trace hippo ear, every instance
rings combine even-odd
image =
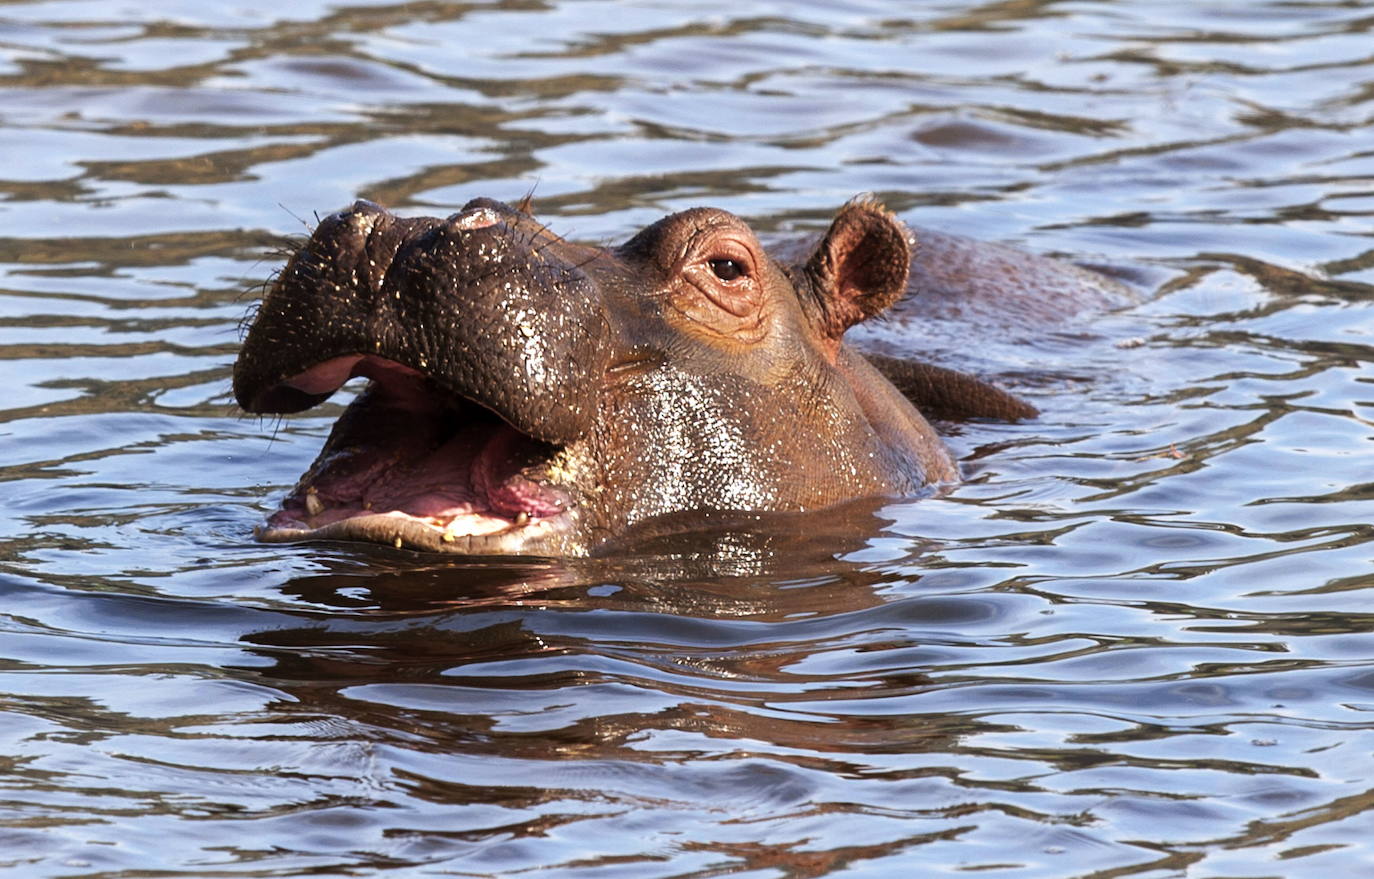
[[[841,209],[803,268],[805,282],[812,294],[813,316],[822,334],[836,340],[851,326],[883,311],[901,298],[906,291],[913,244],[910,232],[893,214],[871,197],[860,197],[849,202]]]

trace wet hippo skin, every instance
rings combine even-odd
[[[1007,320],[1013,297],[1031,321],[1079,302],[1105,306],[1122,292],[1107,279],[1061,263],[936,233],[915,236],[881,205],[862,198],[845,205],[819,240],[767,252],[745,222],[722,210],[698,208],[668,216],[614,248],[565,242],[523,209],[480,198],[448,218],[401,218],[363,200],[324,220],[273,282],[250,327],[233,373],[236,398],[248,413],[290,413],[316,406],[354,375],[372,379],[338,421],[318,458],[257,534],[265,542],[340,538],[462,554],[586,555],[646,523],[694,512],[807,511],[866,496],[918,496],[958,480],[957,466],[921,410],[939,417],[1027,418],[1033,407],[969,375],[889,354],[867,358],[845,343],[845,331],[907,299],[941,320]]]

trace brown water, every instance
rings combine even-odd
[[[1374,874],[1374,478],[1374,8],[1355,2],[833,2],[749,4],[516,0],[508,3],[24,2],[0,2],[0,652],[0,864],[13,876],[258,876],[861,877],[1354,877]],[[537,208],[564,235],[615,241],[665,212],[701,203],[730,208],[770,232],[818,228],[845,198],[871,189],[918,224],[1126,267],[1158,289],[1147,305],[1085,326],[984,350],[972,339],[948,357],[1005,375],[1046,411],[1037,423],[965,426],[952,440],[970,480],[946,498],[881,507],[874,537],[840,545],[809,529],[701,535],[594,562],[450,562],[376,548],[256,546],[249,531],[317,451],[331,413],[261,424],[232,410],[227,386],[241,315],[277,260],[272,243],[361,195],[403,210],[442,214],[481,194],[514,201],[536,185]]]

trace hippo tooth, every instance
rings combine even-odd
[[[311,487],[307,492],[305,498],[305,506],[309,516],[312,517],[318,516],[325,508],[324,503],[321,501],[315,488]]]
[[[525,526],[530,520],[530,514],[526,511],[522,511],[514,518],[514,524],[517,526]]]

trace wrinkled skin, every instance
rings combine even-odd
[[[722,210],[694,209],[664,218],[615,249],[566,243],[522,210],[480,198],[452,217],[401,219],[366,201],[326,219],[281,273],[260,307],[234,369],[234,392],[245,411],[291,413],[317,405],[353,375],[373,380],[337,423],[322,453],[258,535],[262,540],[351,539],[455,553],[588,554],[631,530],[690,513],[815,510],[858,497],[919,495],[959,477],[954,461],[910,398],[944,411],[1007,418],[1033,416],[1033,408],[970,377],[889,357],[870,362],[843,343],[846,329],[887,309],[908,291],[911,237],[902,224],[872,201],[850,202],[815,246],[787,264],[770,257],[744,222]]]

